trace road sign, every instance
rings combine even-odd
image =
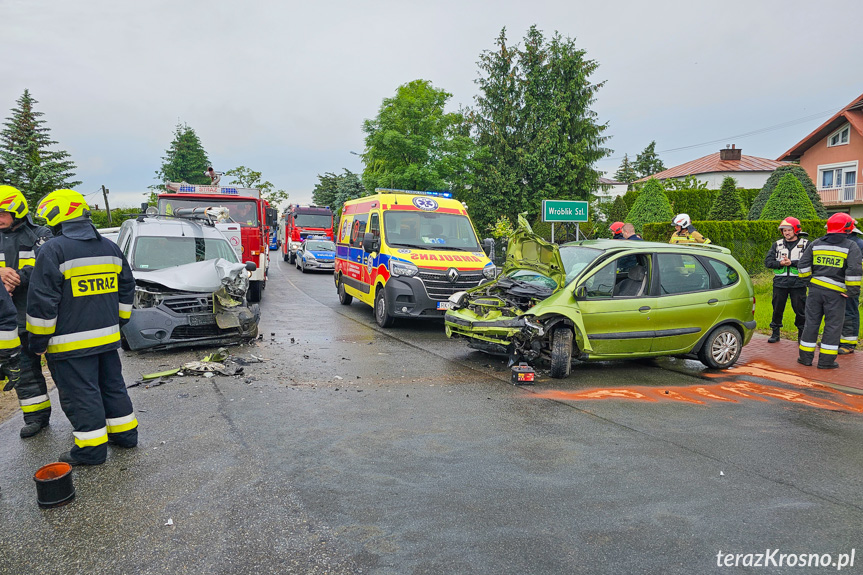
[[[584,201],[548,200],[542,200],[542,221],[547,222],[588,222],[588,202]]]

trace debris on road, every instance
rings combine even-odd
[[[145,388],[157,387],[170,381],[173,376],[198,375],[209,378],[219,375],[232,376],[243,375],[244,366],[256,363],[264,363],[264,358],[253,355],[247,358],[232,358],[226,348],[220,348],[215,352],[206,356],[200,360],[188,362],[177,368],[149,374],[143,374],[141,378],[126,387],[132,388],[143,384]]]

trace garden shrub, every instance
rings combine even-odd
[[[795,176],[789,173],[782,177],[766,203],[759,219],[783,219],[789,216],[793,216],[800,220],[809,219],[815,219],[817,215],[814,207],[808,197],[802,184]]]
[[[828,214],[822,203],[815,185],[804,169],[797,164],[781,166],[775,170],[768,179],[764,186],[752,202],[749,210],[748,219],[752,220],[756,220],[760,219],[761,213],[778,182],[786,175],[790,173],[794,175],[800,182],[806,191],[816,212],[818,218],[826,219]]]
[[[731,176],[724,178],[719,192],[715,199],[708,215],[708,220],[719,221],[732,221],[745,219],[746,215],[741,204],[740,198],[736,186],[736,181]]]
[[[674,215],[672,208],[660,182],[652,177],[644,186],[638,196],[625,221],[633,224],[637,232],[640,232],[646,223],[663,222],[669,225]]]

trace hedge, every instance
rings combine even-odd
[[[682,213],[688,214],[692,220],[706,220],[716,198],[720,190],[666,190],[665,193],[675,214]],[[761,189],[749,189],[741,188],[737,190],[744,210],[748,213],[755,198],[761,191]],[[638,192],[628,192],[623,198],[631,209]]]
[[[105,210],[91,210],[91,219],[95,227],[99,229],[109,227],[119,227],[125,220],[134,215],[138,215],[141,211],[140,208],[119,208],[111,210],[112,221],[111,225],[108,224],[107,213]]]
[[[719,221],[694,221],[693,224],[697,230],[714,244],[729,248],[734,256],[751,275],[764,269],[764,259],[772,243],[781,237],[778,227],[780,221],[744,220],[727,222]],[[645,224],[642,235],[646,241],[668,242],[675,228],[669,224]],[[806,220],[801,222],[803,231],[808,233],[811,241],[826,234],[825,220]]]

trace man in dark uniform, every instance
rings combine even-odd
[[[845,315],[840,343],[839,354],[844,355],[849,354],[854,352],[858,341],[860,316],[859,313],[859,297],[851,297],[850,294],[846,301]],[[858,229],[856,221],[854,227],[849,234],[849,239],[855,243],[863,251],[863,240],[858,236],[862,232]]]
[[[122,375],[122,367],[117,349],[120,345],[120,325],[130,319],[135,285],[129,265],[116,243],[100,236],[90,220],[89,209],[82,195],[71,190],[57,190],[44,197],[39,204],[36,215],[47,220],[56,236],[42,247],[29,286],[26,322],[31,350],[40,355],[47,352],[48,366],[57,386],[62,407],[74,428],[74,448],[60,456],[60,460],[75,465],[81,464],[96,465],[106,461],[108,443],[129,448],[138,445],[137,421]]]
[[[22,193],[14,187],[2,185],[0,189],[0,276],[6,291],[10,293],[15,308],[22,348],[20,359],[21,377],[15,389],[23,415],[25,425],[20,429],[20,437],[25,438],[34,436],[50,423],[51,405],[40,358],[29,350],[25,322],[27,292],[36,257],[41,246],[53,236],[47,227],[33,225],[26,200]]]
[[[21,344],[16,317],[16,311],[10,294],[0,286],[0,384],[5,383],[4,392],[17,385],[20,377],[20,354]]]
[[[802,230],[800,222],[797,218],[787,217],[778,225],[783,237],[773,243],[765,258],[765,266],[773,271],[773,289],[772,298],[773,314],[770,326],[773,332],[767,343],[775,343],[779,341],[785,308],[789,297],[795,316],[795,323],[798,333],[798,341],[805,325],[806,283],[798,277],[798,263],[808,244],[808,239],[800,236],[806,235]]]
[[[805,306],[806,323],[799,342],[798,364],[812,365],[819,329],[823,317],[824,323],[817,368],[830,369],[840,367],[836,361],[844,318],[846,297],[859,298],[863,269],[863,256],[857,245],[848,238],[848,233],[854,228],[853,219],[847,214],[839,213],[831,216],[827,221],[827,235],[810,243],[799,261],[799,277],[809,282],[809,292]]]

